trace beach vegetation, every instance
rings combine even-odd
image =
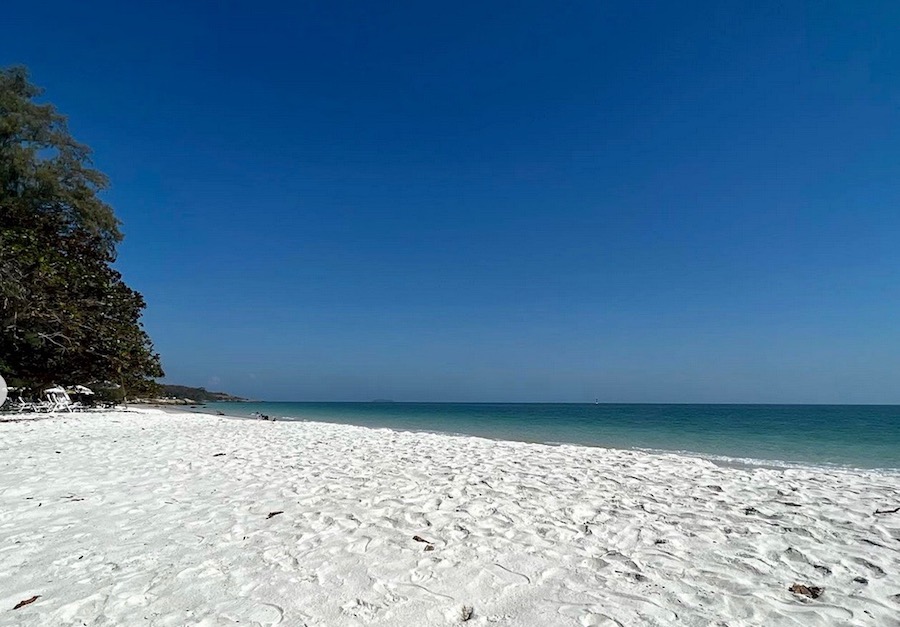
[[[107,177],[92,166],[90,149],[72,138],[64,116],[51,104],[37,102],[42,91],[30,82],[27,70],[19,66],[0,70],[0,373],[19,384],[39,387],[53,383],[113,382],[125,390],[145,393],[163,373],[160,360],[140,320],[145,304],[143,296],[127,285],[114,265],[117,245],[122,239],[120,222],[101,194],[108,185]]]

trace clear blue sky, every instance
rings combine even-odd
[[[900,403],[900,2],[529,3],[257,2],[19,2],[5,8],[0,64],[25,63],[113,182],[107,197],[125,224],[119,267],[149,303],[144,322],[163,358],[168,380],[272,400],[400,400]]]

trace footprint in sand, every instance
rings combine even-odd
[[[583,605],[572,605],[562,604],[557,610],[559,614],[576,620],[578,625],[585,627],[624,627],[623,623],[607,615],[596,612]]]
[[[366,553],[371,542],[372,538],[368,536],[360,536],[360,537],[350,542],[344,547],[347,552],[361,555]]]
[[[624,627],[622,622],[602,614],[587,613],[584,614],[578,619],[580,624],[585,627]]]
[[[244,624],[277,625],[283,620],[283,610],[277,605],[259,602],[246,598],[237,598],[219,604],[216,608],[216,612],[222,616],[236,622]]]
[[[357,598],[344,604],[341,609],[344,613],[350,616],[361,619],[365,622],[371,622],[375,617],[378,612],[379,607],[373,604]]]

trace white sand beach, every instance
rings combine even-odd
[[[0,625],[67,626],[159,625],[421,626],[758,625],[900,625],[900,512],[874,514],[900,506],[900,477],[869,472],[723,468],[702,459],[572,446],[550,446],[316,423],[265,422],[145,410],[129,412],[70,414],[39,420],[0,423]],[[789,591],[793,583],[825,588],[815,600]]]

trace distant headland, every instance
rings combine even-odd
[[[195,387],[167,384],[160,384],[158,397],[142,399],[143,402],[155,404],[190,405],[202,404],[209,402],[247,402],[250,400],[223,392],[209,391],[202,387]]]

